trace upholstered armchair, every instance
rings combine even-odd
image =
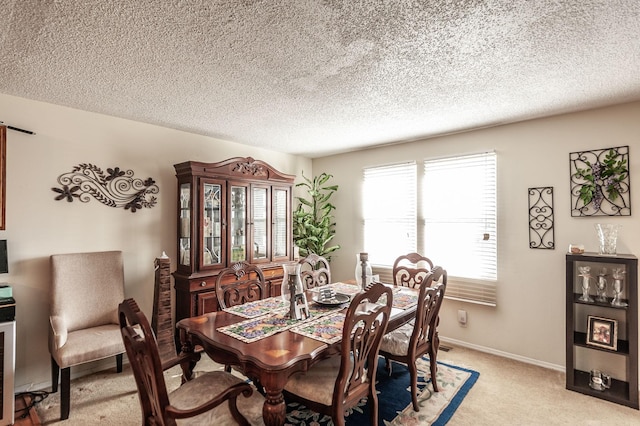
[[[86,253],[58,254],[50,256],[51,276],[49,345],[51,357],[52,379],[52,392],[57,392],[59,375],[62,369],[61,388],[61,420],[68,419],[70,408],[70,367],[110,357],[116,356],[117,371],[121,373],[124,348],[118,325],[118,304],[124,299],[124,276],[122,255],[120,251]]]

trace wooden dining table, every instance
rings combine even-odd
[[[263,388],[265,395],[263,410],[263,419],[267,426],[284,424],[286,417],[286,406],[283,395],[283,390],[290,376],[298,372],[304,372],[321,360],[339,353],[341,341],[327,343],[287,329],[254,341],[243,341],[222,331],[248,319],[225,310],[180,320],[176,325],[180,338],[182,351],[192,352],[202,348],[211,359],[218,363],[236,367],[248,377],[258,382]],[[394,330],[413,319],[416,311],[416,304],[402,308],[392,308],[387,332]],[[402,287],[403,294],[414,292],[417,300],[418,290]],[[310,305],[315,293],[307,291],[307,297]],[[195,365],[190,365],[187,369],[191,371]],[[341,309],[346,311],[346,305]]]

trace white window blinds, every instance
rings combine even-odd
[[[411,162],[364,169],[363,196],[364,238],[364,248],[369,254],[369,260],[374,265],[392,265],[396,257],[400,254],[416,251],[417,234],[416,230],[417,218],[417,166],[415,162]]]
[[[446,291],[448,297],[490,304],[495,304],[495,282],[497,278],[496,157],[495,152],[478,154],[425,161],[422,201],[425,222],[424,233],[425,255],[447,270],[450,283]]]

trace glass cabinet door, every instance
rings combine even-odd
[[[231,262],[243,261],[247,259],[246,251],[247,239],[246,233],[247,213],[247,187],[243,186],[232,185],[230,191],[231,203],[230,212],[230,228],[231,250]]]
[[[274,187],[272,197],[272,243],[273,261],[277,258],[288,256],[287,249],[288,245],[289,231],[287,224],[289,197],[289,191],[286,189]]]
[[[268,259],[269,254],[268,249],[268,193],[269,189],[266,187],[253,186],[252,189],[252,211],[253,235],[252,260],[255,261],[263,259]]]
[[[222,230],[222,216],[221,212],[222,204],[222,184],[218,183],[203,181],[203,206],[202,229],[202,253],[200,253],[202,261],[201,266],[217,265],[223,263]]]
[[[191,183],[184,183],[180,185],[179,199],[180,197],[179,222],[180,220],[179,227],[180,231],[178,245],[179,243],[179,263],[183,265],[191,265],[190,257],[191,241]]]

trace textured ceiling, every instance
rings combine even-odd
[[[640,99],[640,1],[590,0],[451,0],[447,1],[345,0],[217,0],[0,0],[0,93],[18,96],[139,121],[280,151],[316,157],[370,146],[416,139]]]

